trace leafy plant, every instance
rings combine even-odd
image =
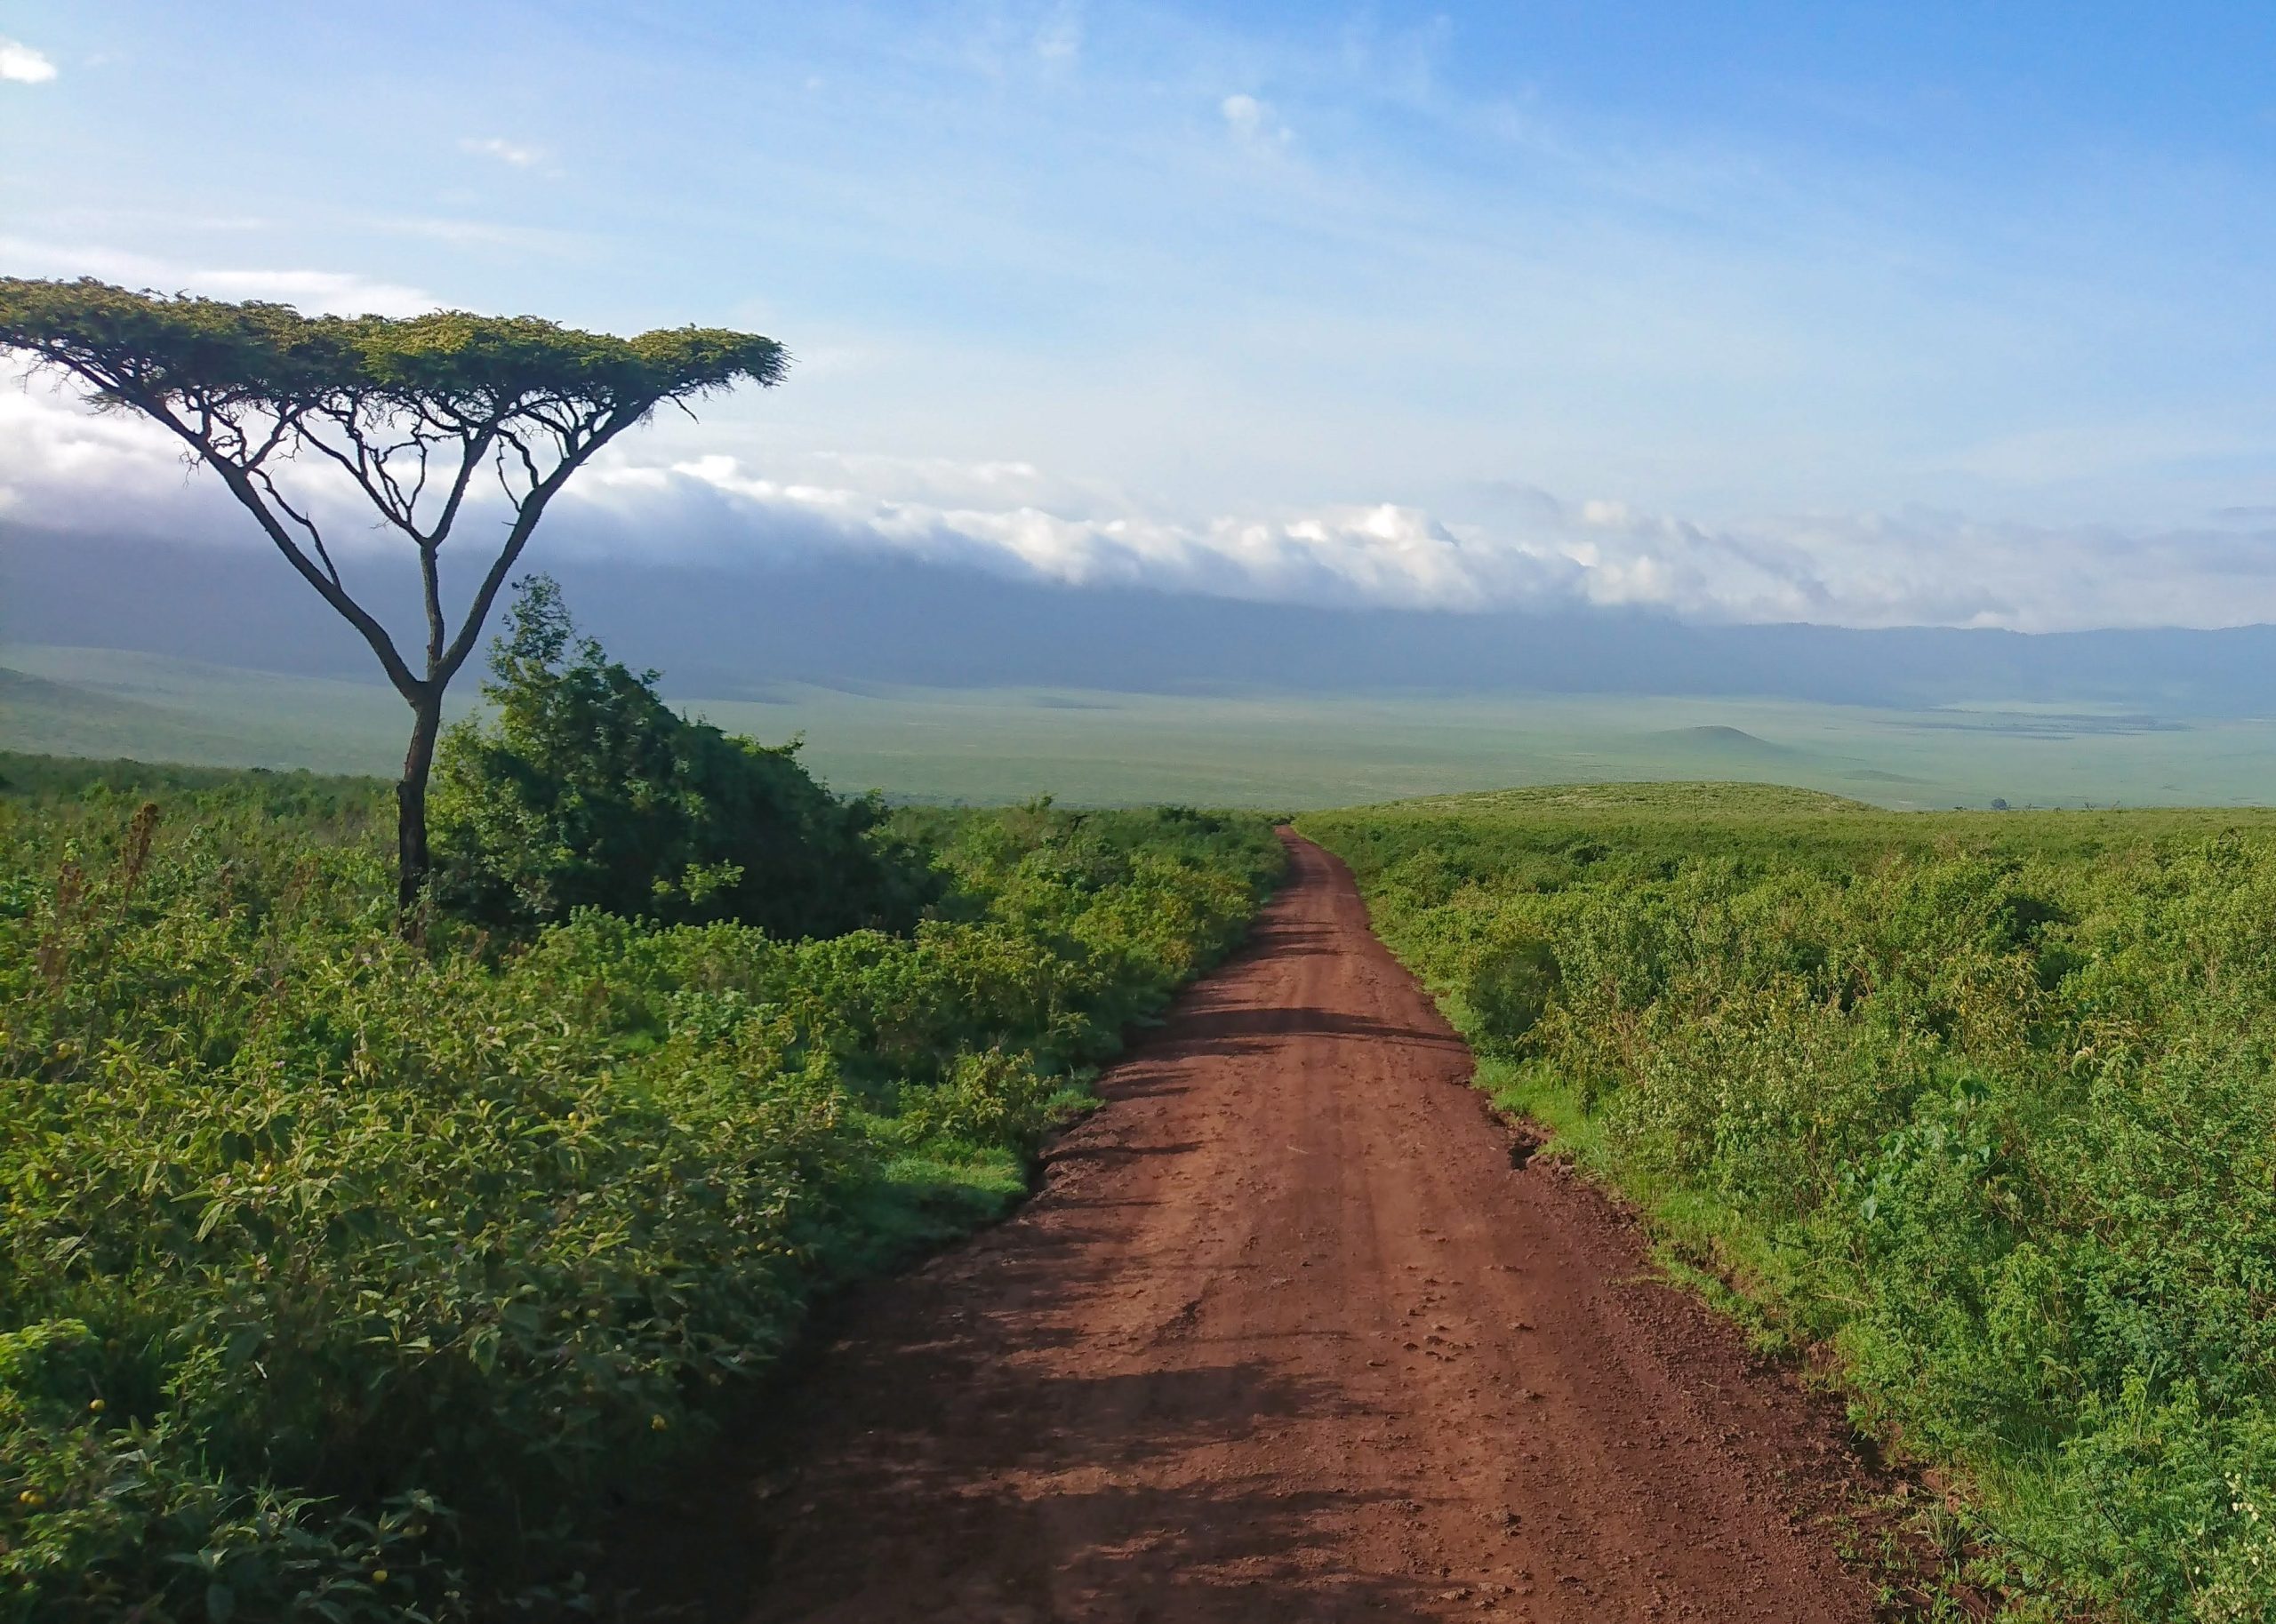
[[[1002,1209],[1044,1123],[1135,1019],[1235,939],[1278,870],[1279,848],[1262,821],[1036,811],[906,813],[870,830],[923,853],[947,888],[914,928],[804,939],[721,920],[665,925],[583,908],[513,942],[445,924],[416,948],[396,935],[387,791],[361,782],[281,788],[269,774],[196,780],[41,769],[42,791],[0,803],[0,1620],[453,1620],[570,1605],[582,1535],[603,1502],[703,1437],[706,1413],[795,1338],[812,1294]]]
[[[440,749],[433,815],[439,861],[434,892],[440,907],[493,924],[525,930],[588,907],[669,923],[731,919],[788,935],[831,934],[866,925],[904,929],[937,889],[926,862],[880,835],[886,810],[874,799],[839,800],[798,766],[796,745],[770,748],[678,716],[655,692],[655,672],[635,673],[576,634],[557,585],[541,574],[520,582],[485,687],[493,715],[453,728]]]

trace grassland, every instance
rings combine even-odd
[[[1952,1584],[2005,1592],[2009,1617],[2208,1621],[2276,1618],[2276,814],[2207,811],[1907,814],[1765,785],[1671,785],[1471,794],[1306,816],[1300,824],[1352,863],[1382,935],[1433,988],[1481,1054],[1485,1085],[1552,1127],[1558,1147],[1637,1201],[1666,1244],[1668,1259],[1775,1344],[1823,1352],[1863,1426],[1932,1471],[1916,1525],[1948,1559]]]
[[[1327,807],[1465,789],[1605,780],[1750,780],[1819,789],[1894,808],[2020,805],[2276,804],[2276,722],[2193,720],[2086,707],[2061,709],[1998,702],[1917,712],[1753,700],[1449,695],[1137,694],[1077,690],[837,689],[783,684],[751,699],[678,694],[675,701],[732,730],[770,739],[807,734],[806,761],[833,784],[907,800],[998,804],[1049,792],[1076,806],[1183,803],[1268,808]],[[406,724],[400,700],[374,684],[286,676],[104,651],[0,646],[0,748],[81,756],[383,773],[399,761]]]

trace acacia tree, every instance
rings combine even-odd
[[[0,346],[80,381],[96,410],[131,410],[155,420],[183,443],[186,460],[212,468],[290,564],[368,644],[414,717],[398,791],[398,910],[410,932],[429,871],[426,795],[446,687],[471,654],[494,600],[553,497],[600,448],[666,402],[681,404],[748,380],[767,387],[781,381],[789,356],[773,339],[691,326],[624,338],[576,332],[535,317],[485,317],[450,311],[404,318],[304,316],[289,306],[137,292],[89,279],[68,282],[0,278]],[[384,625],[350,594],[333,557],[309,483],[280,484],[279,473],[305,455],[364,499],[416,552],[425,619],[423,655],[406,660]],[[493,481],[506,499],[503,535],[453,630],[443,600],[439,554],[469,503]]]

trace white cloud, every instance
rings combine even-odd
[[[568,548],[637,547],[690,556],[785,556],[826,550],[899,556],[1029,580],[1325,605],[1469,611],[1567,606],[1629,607],[1713,621],[2004,627],[2030,632],[2113,626],[2217,626],[2276,621],[2276,513],[2226,512],[2166,528],[1987,523],[1939,511],[1799,516],[1714,526],[1605,498],[1569,502],[1523,487],[1495,522],[1459,521],[1392,502],[1210,516],[1169,514],[1109,490],[1061,481],[1028,462],[812,453],[781,455],[759,473],[725,451],[644,462],[635,444],[573,483],[549,528],[553,545]],[[254,545],[259,540],[211,477],[187,472],[167,436],[131,416],[87,412],[61,390],[0,389],[0,509],[13,522],[59,530],[212,537]],[[306,459],[297,475],[347,549],[389,546],[353,495],[324,486],[329,469]]]
[[[301,269],[204,268],[92,244],[63,244],[0,235],[0,252],[13,274],[64,278],[91,276],[122,284],[228,300],[255,299],[290,304],[308,314],[406,316],[437,308],[440,302],[430,293],[413,286],[349,273]]]
[[[162,534],[187,528],[188,533],[205,533],[220,516],[206,492],[186,500],[180,447],[155,425],[124,412],[97,413],[76,407],[37,380],[17,388],[10,359],[0,354],[0,509],[15,520],[69,529],[113,529]]]
[[[1219,108],[1231,136],[1239,146],[1253,152],[1269,154],[1284,150],[1293,140],[1291,131],[1278,121],[1272,106],[1244,92],[1225,96]]]
[[[439,308],[434,296],[414,287],[370,279],[353,274],[303,270],[218,269],[191,272],[185,287],[220,299],[256,299],[290,304],[305,312],[406,316]]]
[[[52,60],[39,51],[11,38],[0,36],[0,81],[33,84],[49,82],[56,78],[58,71]]]
[[[459,145],[461,151],[494,159],[517,168],[533,168],[547,157],[546,149],[534,145],[513,141],[500,137],[480,138],[469,137],[461,139]]]
[[[2123,625],[2222,625],[2276,620],[2276,524],[2228,519],[2168,528],[1990,524],[1933,511],[1774,517],[1743,524],[1709,525],[1607,499],[1565,503],[1535,491],[1500,524],[1458,523],[1401,504],[1342,505],[1264,515],[1195,518],[1154,513],[1104,492],[1062,486],[1027,464],[809,457],[765,475],[748,473],[734,457],[717,452],[659,466],[620,459],[571,491],[585,508],[688,547],[728,549],[829,547],[896,553],[1076,585],[1121,586],[1323,604],[1479,611],[1560,604],[1649,609],[1705,620],[1875,625],[1998,626],[2032,631]]]

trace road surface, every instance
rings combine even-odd
[[[1873,1611],[1823,1526],[1852,1471],[1837,1425],[1690,1298],[1652,1280],[1632,1228],[1593,1188],[1524,1149],[1467,1084],[1472,1059],[1415,982],[1374,938],[1348,873],[1326,852],[1290,836],[1292,875],[1241,952],[1182,996],[1167,1022],[1102,1079],[1103,1106],[1055,1145],[1038,1194],[1013,1220],[859,1299],[776,1397],[761,1441],[724,1457],[653,1537],[645,1616],[788,1624],[1420,1620],[1423,1620],[1865,1621]]]

